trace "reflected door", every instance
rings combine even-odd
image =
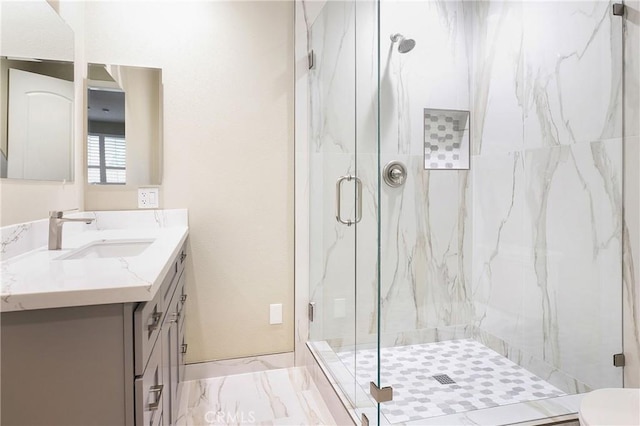
[[[73,82],[10,68],[9,73],[8,142],[7,157],[8,161],[7,178],[43,180],[72,180],[73,106],[74,93]]]

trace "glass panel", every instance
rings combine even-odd
[[[377,1],[350,2],[327,2],[309,30],[309,49],[314,52],[314,67],[309,71],[310,217],[310,298],[315,307],[315,319],[310,325],[311,346],[335,381],[354,417],[359,419],[365,413],[372,425],[378,421],[378,407],[369,395],[369,382],[378,382],[377,341],[377,246],[377,91],[378,77],[372,70],[377,70]]]
[[[314,52],[314,66],[309,71],[309,125],[310,249],[310,301],[315,304],[315,319],[310,324],[311,345],[353,408],[356,404],[357,385],[354,378],[355,316],[355,227],[337,221],[355,222],[355,180],[350,177],[356,174],[355,61],[355,1],[332,2],[325,4],[309,30],[308,50]]]
[[[394,160],[405,165],[406,179],[400,187],[380,183],[380,386],[393,386],[394,401],[381,404],[381,422],[398,423],[463,413],[468,419],[491,423],[483,408],[506,409],[530,415],[510,422],[523,422],[577,411],[581,393],[596,388],[622,386],[622,369],[612,366],[612,355],[622,351],[621,299],[622,279],[622,18],[612,15],[609,1],[497,1],[407,2],[380,1],[380,52],[379,175]],[[470,170],[425,169],[425,146],[432,156],[447,148],[446,140],[433,143],[425,121],[425,110],[469,111]]]
[[[380,385],[378,350],[379,304],[378,249],[379,203],[378,194],[379,184],[378,163],[378,68],[379,64],[378,1],[356,1],[356,173],[362,184],[362,196],[357,202],[362,204],[362,216],[356,227],[356,344],[354,350],[354,368],[360,392],[358,401],[359,413],[365,413],[371,424],[378,424],[379,407],[370,394],[370,382]]]

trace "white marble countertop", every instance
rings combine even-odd
[[[1,283],[0,308],[1,312],[90,305],[148,301],[153,298],[170,266],[170,262],[177,254],[188,235],[188,226],[173,226],[169,227],[116,229],[89,229],[83,232],[71,233],[66,237],[63,233],[62,250],[52,251],[44,246],[8,259],[1,263]],[[123,240],[126,239],[153,239],[152,244],[137,256],[112,258],[59,259],[74,250],[98,240]]]

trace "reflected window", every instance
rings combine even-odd
[[[87,167],[88,183],[93,184],[126,184],[126,149],[125,126],[125,93],[119,90],[100,88],[89,88],[88,95],[88,119],[87,158]]]
[[[95,184],[126,184],[126,152],[125,139],[119,136],[99,134],[89,134],[87,144],[88,176],[88,182]]]

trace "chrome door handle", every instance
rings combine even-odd
[[[153,323],[148,325],[148,329],[149,333],[150,333],[157,329],[160,324],[160,321],[162,317],[163,312],[154,312],[152,315]]]
[[[355,223],[359,223],[361,221],[362,217],[362,183],[361,179],[355,176],[352,176],[354,180],[355,178],[357,191],[356,196],[357,205]]]
[[[340,176],[336,182],[336,191],[335,212],[335,216],[337,221],[342,224],[346,224],[348,227],[352,225],[351,219],[346,221],[341,218],[341,186],[343,181],[347,180],[351,180],[351,175]]]
[[[155,386],[151,386],[149,390],[149,394],[153,393],[157,394],[156,399],[154,403],[150,403],[148,406],[149,411],[154,411],[158,409],[161,401],[163,389],[163,385],[153,385]]]
[[[169,320],[169,323],[174,323],[178,322],[179,318],[180,318],[181,314],[180,312],[175,312],[171,314],[173,319]]]
[[[336,191],[335,214],[336,220],[340,223],[345,225],[350,226],[361,221],[362,217],[362,183],[361,179],[355,176],[351,175],[344,175],[339,178],[336,182]],[[341,216],[341,185],[345,180],[349,182],[355,180],[357,189],[356,196],[357,205],[356,206],[356,216],[355,221],[350,220],[352,219],[343,220]]]

